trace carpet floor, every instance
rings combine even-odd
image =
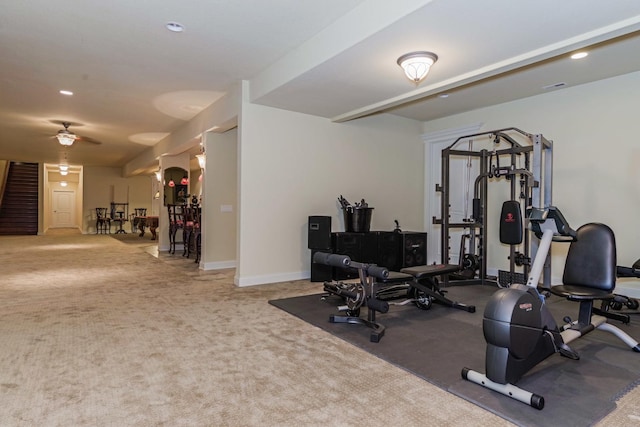
[[[320,293],[322,285],[303,281],[239,288],[233,284],[235,270],[200,271],[192,260],[162,252],[152,257],[147,246],[132,238],[130,244],[105,235],[54,234],[41,236],[0,236],[0,260],[0,426],[355,426],[508,426],[513,424],[357,347],[269,304],[269,300]]]

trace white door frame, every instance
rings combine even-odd
[[[433,218],[440,218],[441,214],[440,197],[440,192],[436,192],[436,184],[441,184],[441,151],[461,137],[477,133],[485,123],[477,123],[471,125],[427,133],[422,135],[423,142],[428,146],[424,149],[425,157],[425,183],[424,187],[425,191],[425,215],[424,222],[427,233],[427,263],[441,263],[440,229],[440,225],[433,224]]]

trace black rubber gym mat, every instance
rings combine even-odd
[[[464,366],[484,373],[485,343],[482,330],[482,318],[485,304],[496,288],[492,286],[471,285],[450,287],[447,296],[451,299],[476,306],[476,313],[470,313],[436,304],[429,310],[420,310],[412,304],[405,306],[392,306],[387,314],[377,313],[377,321],[387,328],[379,343],[369,342],[370,329],[362,325],[329,323],[329,315],[339,314],[336,309],[343,301],[334,296],[322,300],[321,294],[269,301],[275,306],[339,337],[456,395],[482,407],[516,424],[530,426],[586,426],[594,424],[615,408],[615,400],[640,382],[640,353],[634,352],[611,334],[596,330],[570,345],[582,356],[578,362],[554,354],[528,373],[517,385],[546,398],[544,410],[538,410],[460,378]],[[567,315],[577,318],[578,305],[552,296],[547,304],[558,322]],[[630,325],[609,321],[636,339],[640,340],[640,318],[633,318]],[[366,319],[366,307],[360,315]]]

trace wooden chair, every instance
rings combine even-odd
[[[134,208],[134,212],[129,215],[129,219],[131,224],[132,233],[136,231],[137,227],[138,229],[140,225],[140,217],[146,217],[147,215],[147,209],[145,208]]]
[[[196,262],[199,262],[199,249],[198,251],[200,236],[200,216],[201,208],[196,205],[185,207],[185,221],[183,231],[183,237],[184,245],[183,256],[189,258],[192,252],[196,252]]]
[[[202,208],[198,207],[197,220],[197,227],[195,233],[195,246],[196,256],[195,263],[199,263],[201,258],[201,240],[202,220],[201,209]]]
[[[176,236],[180,234],[178,234],[178,230],[182,230],[184,228],[185,220],[184,221],[185,206],[180,204],[168,204],[167,209],[169,221],[169,253],[175,254],[175,248],[177,243],[181,243],[184,244],[184,240],[180,242],[176,241]],[[182,232],[180,235],[184,236]]]
[[[96,234],[101,234],[110,233],[111,225],[110,219],[108,216],[108,209],[103,207],[98,207],[100,208],[95,208],[96,216]]]
[[[111,222],[117,223],[119,227],[116,232],[116,234],[122,233],[126,234],[123,228],[124,223],[128,221],[128,203],[119,203],[111,202],[111,210],[110,214],[111,218]]]

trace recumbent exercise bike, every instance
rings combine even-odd
[[[463,378],[539,409],[544,408],[544,397],[513,385],[531,369],[546,358],[557,352],[566,357],[577,360],[580,356],[568,346],[570,342],[596,329],[612,333],[636,352],[640,352],[640,347],[637,341],[618,328],[607,323],[606,314],[593,307],[594,301],[613,301],[617,297],[614,293],[617,272],[615,239],[613,231],[606,225],[598,223],[585,224],[576,231],[572,230],[560,211],[553,206],[545,209],[529,208],[528,215],[531,229],[541,241],[526,285],[514,284],[507,288],[498,290],[491,298],[485,308],[483,322],[483,332],[487,344],[485,364],[486,375],[463,367],[461,374]],[[571,241],[564,268],[563,285],[552,286],[547,290],[552,293],[580,303],[577,322],[565,317],[566,324],[558,327],[545,303],[545,298],[538,290],[538,284],[552,241]]]

